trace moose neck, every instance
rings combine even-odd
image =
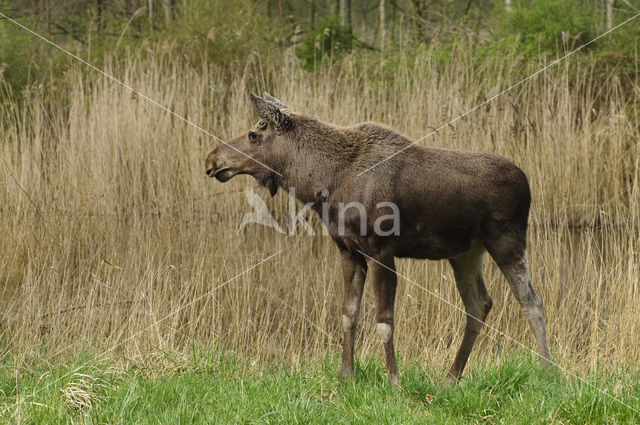
[[[293,128],[286,136],[289,140],[287,145],[292,146],[283,159],[285,171],[280,179],[280,186],[284,189],[295,188],[295,196],[304,203],[317,201],[324,190],[333,193],[342,180],[341,177],[348,169],[358,151],[357,145],[347,139],[341,129],[330,124],[323,123],[313,118],[301,116],[295,116]]]

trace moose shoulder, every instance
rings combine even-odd
[[[462,343],[445,380],[448,385],[460,376],[492,304],[481,275],[484,253],[488,252],[505,276],[531,326],[545,367],[549,358],[542,302],[531,285],[526,250],[526,230],[531,197],[525,173],[508,160],[492,154],[415,146],[407,138],[380,124],[364,123],[349,127],[339,127],[293,112],[281,102],[265,93],[264,98],[250,94],[254,107],[261,120],[243,135],[213,150],[206,159],[206,173],[224,183],[237,174],[250,174],[275,194],[278,188],[295,188],[295,196],[305,203],[313,202],[313,207],[322,217],[341,253],[344,279],[343,322],[344,333],[341,378],[353,376],[353,348],[359,309],[366,275],[370,274],[376,298],[377,329],[384,346],[391,383],[400,384],[393,345],[394,305],[396,286],[395,257],[431,259],[448,259],[453,268],[457,287],[467,312],[467,319]]]

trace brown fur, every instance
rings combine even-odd
[[[341,377],[353,376],[353,342],[362,290],[367,270],[373,275],[372,282],[377,301],[376,322],[393,327],[393,311],[396,283],[394,257],[449,259],[455,273],[457,285],[468,315],[464,338],[445,383],[456,380],[462,372],[482,324],[491,307],[491,300],[482,280],[481,272],[482,256],[486,249],[506,276],[533,329],[542,358],[547,362],[548,352],[541,301],[529,282],[526,255],[526,230],[531,197],[526,176],[519,168],[507,160],[494,154],[415,146],[410,140],[387,127],[371,122],[345,127],[324,123],[314,118],[291,112],[283,103],[265,94],[265,99],[252,95],[252,101],[262,120],[246,133],[210,153],[206,162],[206,174],[223,182],[238,174],[251,174],[274,194],[278,188],[296,187],[296,197],[305,202],[315,202],[314,208],[319,214],[322,201],[329,204],[329,214],[325,224],[342,254],[345,284],[344,315],[346,320]],[[373,227],[377,218],[391,212],[375,207],[381,202],[394,202],[400,209],[400,235],[378,236]],[[346,210],[344,232],[339,232],[338,205],[359,201],[367,210],[365,234],[361,234],[360,216],[355,209]],[[384,343],[388,370],[393,383],[399,383],[392,338]],[[357,175],[403,148],[401,153],[359,176]],[[320,195],[328,190],[328,198]]]

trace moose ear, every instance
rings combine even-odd
[[[268,93],[264,91],[263,97],[264,99],[273,103],[277,105],[279,108],[284,109],[288,109],[288,106],[278,99],[272,96]]]
[[[281,109],[278,105],[268,100],[261,98],[253,93],[251,93],[250,97],[255,110],[259,117],[273,124],[280,129],[288,129],[291,124],[291,120],[287,113]]]

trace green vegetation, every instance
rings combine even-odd
[[[540,370],[535,359],[523,356],[486,363],[465,377],[457,387],[443,389],[440,385],[443,373],[414,363],[402,365],[404,385],[398,389],[388,385],[383,365],[379,361],[367,360],[357,365],[356,380],[341,383],[337,378],[339,364],[334,358],[294,369],[283,367],[254,367],[249,360],[221,354],[197,355],[186,357],[165,354],[151,362],[120,368],[104,362],[91,361],[89,356],[51,369],[29,368],[17,371],[5,366],[0,373],[0,399],[4,407],[11,406],[11,413],[5,417],[9,423],[59,424],[70,423],[162,423],[166,424],[291,423],[309,424],[342,423],[365,424],[445,424],[478,423],[540,424],[555,423],[604,424],[637,423],[640,415],[632,410],[640,408],[640,374],[623,371],[589,376],[588,382],[632,407],[627,407],[590,386],[557,371],[547,372]]]
[[[354,46],[355,40],[351,28],[341,27],[338,17],[329,17],[320,22],[312,31],[302,38],[300,45],[296,50],[296,55],[301,61],[303,67],[307,70],[311,71],[319,67],[328,59],[339,60],[345,54],[351,51]]]
[[[502,9],[499,15],[500,31],[503,39],[499,42],[512,44],[517,52],[529,56],[550,55],[574,49],[588,42],[596,36],[597,16],[594,10],[578,0],[548,0],[540,1],[522,0],[512,11],[506,11]]]
[[[317,70],[327,63],[339,65],[345,54],[364,66],[373,61],[386,61],[391,69],[401,51],[428,52],[435,57],[451,54],[453,48],[468,50],[477,53],[475,69],[481,71],[486,60],[500,61],[506,56],[521,56],[530,61],[543,63],[581,45],[638,12],[630,3],[620,2],[609,13],[605,5],[591,0],[513,0],[507,8],[505,1],[489,0],[468,1],[464,0],[365,0],[357,4],[347,0],[324,2],[316,0],[273,0],[266,2],[251,0],[84,0],[44,3],[39,0],[2,0],[0,4],[1,11],[58,44],[99,66],[121,60],[131,52],[140,58],[162,50],[198,69],[213,65],[229,74],[229,79],[237,78],[251,57],[265,67],[282,65],[290,50],[294,52],[301,67],[308,71]],[[33,85],[58,84],[65,80],[64,74],[73,60],[12,23],[0,19],[0,76],[11,88],[17,98],[22,98],[22,91]],[[594,53],[606,64],[614,67],[623,80],[636,72],[632,61],[636,56],[639,25],[626,25],[591,46],[578,56]],[[338,4],[347,3],[346,17]],[[608,73],[596,74],[597,79],[607,78]]]

